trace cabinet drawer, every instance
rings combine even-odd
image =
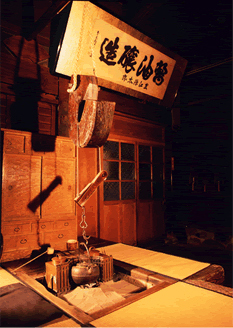
[[[17,134],[5,133],[4,136],[4,149],[5,153],[24,154],[25,152],[25,136],[23,135]]]
[[[42,233],[48,231],[53,231],[54,229],[54,222],[52,221],[40,221],[37,223],[33,223],[32,226],[32,233],[38,233],[36,232]]]
[[[70,220],[66,219],[68,220],[59,220],[54,222],[54,229],[60,229],[58,230],[69,229],[67,230],[72,229],[76,229],[76,221],[74,220]]]
[[[57,140],[56,147],[56,152],[58,157],[73,158],[75,157],[75,147],[74,143],[71,140],[67,139],[69,140]]]
[[[7,224],[4,222],[2,222],[2,231],[3,235],[19,235],[24,234],[31,233],[31,224],[29,223],[21,223]]]
[[[3,236],[3,251],[23,249],[38,249],[39,245],[38,244],[38,239],[42,240],[41,239],[41,236],[34,235],[30,235],[24,234],[25,235],[15,236]]]
[[[56,231],[44,234],[44,243],[46,244],[50,244],[52,248],[53,247],[57,249],[66,249],[66,244],[67,240],[72,239],[77,239],[77,234],[75,230],[70,230],[72,231],[63,230],[65,231]]]

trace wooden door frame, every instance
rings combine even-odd
[[[156,128],[160,128],[162,132],[162,141],[152,140],[153,138],[145,139],[141,134],[139,138],[135,136],[128,136],[122,135],[122,131],[118,134],[115,128],[109,135],[108,141],[132,143],[136,146],[135,149],[135,165],[136,163],[135,171],[136,175],[135,179],[136,187],[136,193],[135,197],[136,207],[136,216],[134,224],[135,237],[136,243],[138,235],[137,230],[138,210],[139,202],[139,191],[138,189],[139,183],[138,179],[139,175],[139,167],[138,148],[139,144],[147,145],[153,147],[160,146],[163,150],[163,197],[165,197],[165,137],[164,133],[165,129],[162,125],[155,123],[149,122],[143,119],[134,119],[131,117],[127,117],[127,115],[118,115],[126,122],[126,121],[131,124],[136,120],[140,126],[144,128],[148,125],[153,126],[156,130]],[[104,213],[103,184],[99,187],[98,194],[98,235],[100,238],[100,219],[103,217]],[[103,162],[103,147],[101,147],[101,166]],[[125,201],[119,200],[121,201],[113,201],[113,203],[120,204],[118,203],[124,204]],[[120,237],[120,233],[118,230],[118,238]],[[153,202],[152,198],[149,202]]]

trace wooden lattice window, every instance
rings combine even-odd
[[[139,169],[139,199],[144,200],[144,199],[161,198],[163,197],[163,149],[158,147],[153,147],[145,145],[138,145]]]
[[[106,181],[104,183],[104,201],[123,200],[130,200],[136,198],[136,178],[135,180],[136,172],[135,149],[135,144],[131,143],[120,142],[112,141],[107,141],[103,148],[104,169],[108,172],[108,176]]]

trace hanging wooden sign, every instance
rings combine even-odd
[[[99,85],[143,99],[151,101],[152,99],[164,105],[172,103],[177,92],[187,61],[175,54],[171,52],[133,28],[89,2],[87,1],[73,1],[64,33],[63,38],[60,44],[54,71],[56,73],[71,77],[73,75],[95,75],[98,79]]]

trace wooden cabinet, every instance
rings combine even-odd
[[[75,146],[68,138],[47,136],[32,134],[33,133],[2,129],[3,150],[2,171],[2,207],[1,211],[2,217],[1,232],[3,236],[3,250],[2,261],[6,261],[29,256],[34,249],[39,249],[43,244],[48,244],[57,249],[64,250],[68,239],[73,239],[77,238],[77,230],[76,211],[74,199],[76,194],[76,167]]]

